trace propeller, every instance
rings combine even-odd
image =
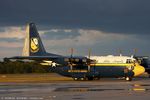
[[[133,54],[131,55],[131,59],[132,58],[136,57],[137,53],[138,50],[135,48],[133,50]]]
[[[88,59],[87,63],[88,67],[88,71],[90,71],[90,66],[91,68],[90,64],[91,66],[91,58],[90,60],[91,54],[91,49],[89,49],[88,54]]]
[[[71,48],[71,54],[69,60],[69,65],[71,70],[73,69],[72,65],[73,67],[73,62],[72,64],[73,58],[72,60],[73,56],[73,52],[74,52],[73,48]]]
[[[91,53],[91,49],[89,49],[88,53],[88,57],[90,60]]]
[[[74,49],[72,48],[71,48],[71,59],[73,56]]]
[[[74,50],[72,47],[71,50],[70,63],[72,64],[74,60],[73,58]]]
[[[122,56],[122,51],[123,50],[119,49],[119,55]]]
[[[91,55],[91,49],[89,49],[88,52],[88,63],[87,61],[88,65],[90,65],[91,61],[90,59]]]

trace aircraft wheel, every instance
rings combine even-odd
[[[126,77],[125,80],[128,81],[132,81],[132,77]]]
[[[150,72],[146,72],[148,73],[148,77],[150,78]]]
[[[80,78],[81,81],[85,80],[85,78]]]
[[[96,80],[100,80],[100,77],[95,77],[97,78],[93,78]]]
[[[87,80],[86,79],[86,78],[72,78],[76,81],[82,80],[81,81]]]
[[[76,81],[80,79],[78,78],[72,78]]]
[[[148,77],[150,78],[150,70],[145,71],[148,73]]]
[[[88,77],[88,80],[93,80],[95,78],[92,77]]]
[[[150,78],[150,74],[148,74],[149,79]]]

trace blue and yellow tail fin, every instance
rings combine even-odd
[[[35,24],[34,23],[30,23],[27,25],[26,34],[24,45],[22,56],[43,56],[47,55],[46,51],[44,47],[38,32]]]

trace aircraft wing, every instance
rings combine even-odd
[[[58,63],[70,62],[78,64],[86,63],[88,59],[85,57],[76,57],[62,56],[13,56],[15,57],[5,58],[4,57],[4,61],[15,60],[28,60],[43,61],[45,60],[49,61],[60,62]],[[91,58],[90,60],[92,61]]]
[[[25,60],[23,59],[32,60],[38,60],[36,61],[41,60],[55,60],[63,58],[64,57],[58,56],[13,56],[15,57],[5,58],[3,59],[5,60],[18,59],[22,60],[20,59]]]

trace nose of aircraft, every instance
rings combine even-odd
[[[145,68],[143,66],[137,65],[134,67],[133,73],[134,71],[134,76],[138,76],[144,73],[145,72]]]

